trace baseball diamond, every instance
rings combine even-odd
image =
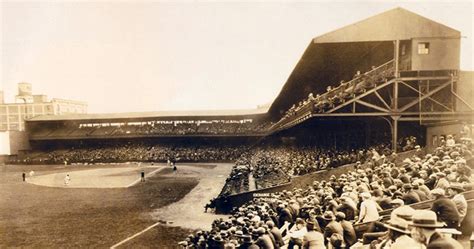
[[[121,248],[264,249],[455,248],[474,248],[474,86],[472,66],[472,2],[415,3],[375,2],[200,2],[74,2],[64,1],[27,3],[4,1],[0,3],[4,33],[2,41],[2,80],[8,93],[19,79],[38,82],[38,89],[86,101],[52,98],[33,92],[32,83],[18,82],[18,94],[5,97],[0,88],[0,248]]]

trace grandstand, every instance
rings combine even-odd
[[[472,124],[474,120],[474,106],[472,72],[461,72],[459,65],[461,35],[458,31],[403,9],[397,8],[312,39],[298,63],[269,109],[229,111],[168,112],[108,114],[82,114],[33,117],[25,123],[32,149],[10,159],[12,163],[88,164],[118,162],[165,162],[169,160],[183,162],[230,162],[235,164],[220,193],[209,205],[217,212],[231,213],[234,219],[216,221],[211,232],[194,236],[185,242],[189,245],[198,245],[203,237],[208,244],[232,241],[231,228],[240,226],[241,238],[252,236],[257,239],[267,233],[260,221],[272,220],[284,236],[286,245],[291,242],[290,233],[296,228],[297,218],[324,217],[324,211],[337,211],[328,208],[334,199],[337,207],[345,192],[354,194],[357,202],[359,192],[378,193],[381,201],[384,197],[396,199],[394,193],[380,192],[370,183],[381,182],[386,171],[393,175],[392,185],[397,176],[408,175],[414,180],[422,178],[414,172],[422,169],[436,175],[453,175],[452,183],[459,182],[465,185],[464,190],[472,189],[472,178],[470,172],[472,151]],[[364,232],[383,232],[387,229],[377,223],[388,219],[392,210],[390,206],[380,213],[381,219],[357,222],[356,231],[360,239]],[[460,229],[464,235],[472,233],[472,191],[465,194],[469,205],[466,218]],[[291,213],[291,218],[281,216],[295,202],[309,212]],[[414,205],[417,210],[431,207],[433,200],[425,200]],[[409,180],[395,187],[398,192],[410,187],[413,183]],[[455,140],[456,146],[449,146],[442,138]],[[341,184],[338,179],[343,175],[346,180]],[[354,190],[347,191],[342,188],[349,186]],[[431,177],[425,177],[421,186]],[[253,234],[249,227],[259,231]],[[373,240],[366,236],[363,241]],[[435,155],[439,160],[430,160]],[[456,138],[448,138],[448,133]]]

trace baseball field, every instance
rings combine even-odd
[[[72,166],[56,165],[0,165],[0,248],[11,247],[46,248],[108,248],[115,245],[119,248],[175,248],[178,242],[187,236],[192,230],[209,228],[212,220],[220,216],[204,212],[204,205],[219,193],[231,168],[230,164],[188,164],[178,165],[177,173],[164,164],[155,165],[145,164],[117,164],[115,165],[76,165]],[[141,172],[145,172],[145,182],[140,181]],[[70,181],[65,182],[65,175],[69,175]],[[22,173],[26,173],[26,182],[22,178]]]

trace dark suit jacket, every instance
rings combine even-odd
[[[346,215],[346,220],[353,220],[355,219],[355,215],[356,211],[353,207],[345,203],[339,205],[336,210],[342,212]]]
[[[440,197],[434,201],[432,205],[431,210],[435,212],[439,221],[443,221],[450,225],[451,221],[455,223],[460,221],[460,216],[457,210],[457,208],[454,202],[446,197]]]
[[[285,222],[286,221],[291,223],[293,222],[293,218],[290,212],[291,211],[286,208],[283,208],[279,216],[278,221],[279,227],[283,226]]]
[[[356,243],[357,242],[357,238],[356,233],[351,222],[344,220],[343,219],[340,223],[343,229],[344,237],[344,239],[347,245],[346,247],[348,247]]]
[[[344,236],[344,231],[342,226],[339,222],[335,221],[330,221],[326,226],[324,230],[324,235],[326,243],[328,242],[332,234],[337,233],[341,235],[342,236]]]
[[[277,227],[273,227],[270,232],[271,232],[271,233],[275,239],[276,243],[280,246],[283,246],[284,244],[284,243],[281,232],[280,231]]]
[[[443,237],[437,232],[435,232],[430,238],[429,242],[427,246],[427,249],[462,249],[463,247],[459,242],[451,238]]]

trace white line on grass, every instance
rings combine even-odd
[[[163,168],[159,168],[147,174],[146,173],[146,177],[149,177],[153,175],[159,171],[163,170],[166,167],[161,167]],[[130,184],[125,187],[127,188],[133,186],[137,184],[141,181],[141,178],[140,178],[136,180]]]
[[[137,233],[132,236],[131,236],[116,244],[110,247],[112,249],[114,249],[123,244],[139,236],[149,230],[160,224],[160,222],[158,222],[154,224],[141,231]]]

